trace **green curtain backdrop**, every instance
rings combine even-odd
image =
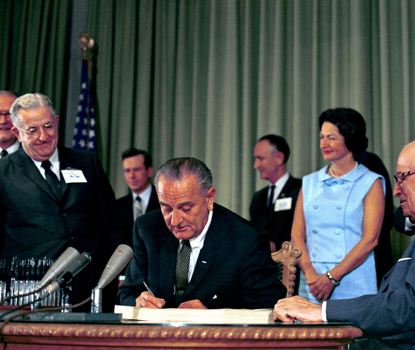
[[[89,0],[89,31],[97,45],[96,68],[96,108],[100,156],[118,198],[127,192],[121,168],[121,152],[132,145],[152,152],[155,169],[171,157],[192,156],[202,159],[212,169],[217,195],[217,201],[247,218],[249,204],[254,191],[266,185],[253,170],[253,148],[258,138],[268,133],[280,134],[286,138],[292,149],[288,169],[295,177],[301,177],[326,165],[319,151],[318,115],[325,109],[339,106],[356,108],[364,115],[368,127],[369,149],[381,157],[391,175],[395,172],[396,159],[403,145],[414,139],[415,41],[415,0]],[[17,90],[21,93],[39,91],[49,95],[60,113],[62,130],[68,87],[68,56],[73,0],[0,0],[1,26],[0,88]],[[392,233],[396,257],[407,245],[409,240],[399,233]]]
[[[363,114],[368,126],[369,150],[380,155],[392,176],[400,149],[415,136],[413,123],[415,71],[412,66],[415,61],[415,2],[411,0],[370,1],[366,0],[140,0],[91,0],[89,29],[98,46],[97,67],[97,95],[102,145],[102,157],[117,195],[126,194],[120,159],[121,152],[132,145],[152,152],[156,168],[171,157],[192,156],[202,159],[211,168],[218,191],[217,201],[246,217],[253,192],[266,185],[253,170],[253,147],[260,136],[270,133],[284,135],[291,147],[292,154],[288,168],[294,176],[301,177],[325,165],[319,150],[318,116],[324,109],[343,106],[355,108]],[[399,253],[409,242],[396,232],[393,237],[395,247]]]
[[[72,2],[68,0],[44,0],[40,1],[28,0],[0,0],[0,12],[2,16],[0,48],[1,52],[0,59],[0,90],[12,90],[22,94],[30,92],[40,92],[50,97],[57,112],[60,116],[60,135],[63,135],[67,90],[69,36],[70,32]]]

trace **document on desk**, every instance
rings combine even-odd
[[[138,307],[115,305],[114,314],[122,314],[122,320],[134,320],[149,323],[165,323],[178,322],[185,323],[208,324],[270,324],[274,323],[272,309],[258,309],[254,310],[246,309],[180,309],[172,308],[162,309],[142,308]]]

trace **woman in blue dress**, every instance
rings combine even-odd
[[[302,256],[299,260],[300,274],[299,295],[313,302],[322,302],[328,299],[344,299],[377,292],[377,284],[374,254],[374,249],[377,244],[384,213],[384,197],[385,189],[383,176],[370,171],[364,165],[356,163],[352,155],[366,150],[368,141],[365,135],[365,128],[360,127],[364,122],[363,118],[357,111],[347,108],[329,109],[322,113],[319,119],[320,130],[320,148],[324,158],[331,163],[318,171],[304,177],[302,186],[296,206],[292,231],[292,244],[302,249]]]

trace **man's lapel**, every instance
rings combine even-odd
[[[205,276],[214,263],[216,250],[218,250],[220,246],[221,240],[221,234],[223,231],[222,224],[222,220],[217,215],[217,210],[214,212],[211,224],[206,235],[203,247],[199,254],[199,255],[192,278],[182,297],[185,297],[195,289],[196,289],[198,285],[205,277]]]
[[[31,158],[24,152],[23,148],[21,148],[16,152],[19,152],[18,162],[23,174],[32,181],[39,187],[49,196],[56,201],[58,201],[58,199],[49,186],[46,181],[42,176],[39,170],[36,166]]]

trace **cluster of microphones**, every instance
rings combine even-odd
[[[25,306],[31,306],[33,309],[40,309],[41,301],[49,297],[61,288],[66,287],[79,272],[91,262],[91,257],[89,253],[85,252],[81,253],[73,247],[69,247],[65,251],[53,264],[46,273],[37,285],[36,289],[28,294],[34,294],[37,296],[28,303],[11,310],[12,311],[19,309]],[[133,250],[125,244],[121,244],[116,249],[109,260],[96,286],[91,292],[91,313],[102,313],[102,291],[113,279],[117,277],[133,257]],[[0,305],[4,304],[5,300],[15,297],[21,297],[20,294],[15,296],[10,296],[1,300]],[[3,313],[1,317],[6,316]]]

